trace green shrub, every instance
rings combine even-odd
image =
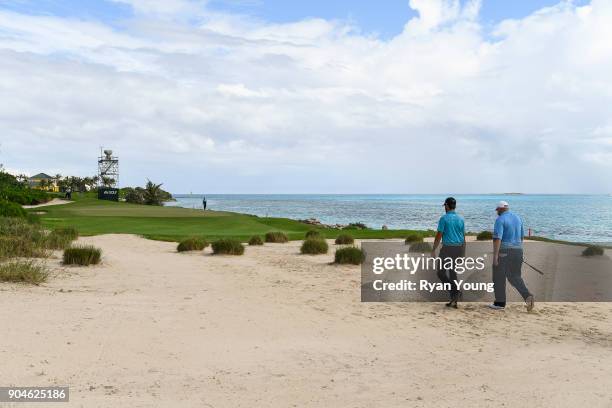
[[[315,238],[321,238],[322,236],[321,232],[313,229],[306,232],[305,237],[306,239]]]
[[[27,218],[27,212],[18,204],[13,202],[2,200],[0,203],[0,216],[5,217],[10,217]]]
[[[93,264],[97,264],[101,261],[101,257],[102,251],[98,248],[89,245],[85,246],[75,246],[64,249],[63,260],[63,264],[68,265],[76,265],[87,266]]]
[[[334,262],[338,264],[349,264],[358,265],[362,263],[365,259],[365,255],[362,250],[356,247],[345,247],[336,250],[334,259],[335,258]]]
[[[288,242],[288,238],[286,234],[282,232],[267,232],[265,236],[265,242],[274,243],[284,243]]]
[[[11,174],[6,172],[3,167],[1,163],[0,165],[0,187],[5,188],[11,188],[22,187],[23,183],[18,180],[17,177]]]
[[[124,193],[125,201],[128,203],[136,204],[140,204],[141,205],[145,203],[144,196],[141,190],[139,190],[129,187],[122,189],[122,193]]]
[[[600,246],[596,245],[590,245],[586,247],[582,253],[583,256],[600,256],[604,255],[604,248]]]
[[[408,234],[405,239],[405,244],[411,244],[417,242],[423,242],[423,238],[420,234],[414,233],[410,233],[412,234]]]
[[[357,223],[350,223],[342,229],[349,230],[363,230],[368,228],[366,224],[359,222],[355,222]]]
[[[214,254],[242,255],[244,252],[244,247],[240,241],[235,239],[221,239],[212,243],[212,249]]]
[[[201,251],[205,249],[209,244],[205,239],[197,237],[192,237],[184,240],[179,243],[177,247],[177,252],[196,251]]]
[[[54,197],[48,194],[44,191],[20,187],[6,187],[4,188],[0,188],[0,196],[2,200],[5,200],[23,205],[35,205],[45,203]]]
[[[416,242],[411,244],[409,248],[409,252],[417,252],[428,253],[432,251],[433,249],[432,245],[428,242]]]
[[[301,254],[326,254],[328,251],[328,245],[326,241],[322,239],[318,238],[307,238],[303,243],[300,250]]]
[[[340,234],[335,240],[335,244],[342,245],[351,245],[354,243],[354,239],[351,235],[345,234]]]
[[[17,261],[11,261],[6,263],[0,264],[0,282],[9,282],[28,283],[36,285],[46,281],[48,273],[45,267],[41,264],[36,263],[30,260],[26,261],[21,260]]]
[[[252,246],[259,246],[264,245],[263,239],[259,236],[252,236],[249,240],[248,244]]]
[[[57,227],[48,234],[46,238],[46,247],[50,249],[64,249],[70,246],[73,241],[78,238],[78,232],[75,228],[71,227]]]
[[[490,231],[483,231],[479,233],[478,232],[476,239],[479,241],[493,240],[493,236],[492,233]]]

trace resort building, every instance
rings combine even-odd
[[[43,190],[48,191],[57,192],[59,191],[59,187],[56,179],[49,175],[44,173],[39,173],[29,178],[28,182],[31,188]]]

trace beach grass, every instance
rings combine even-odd
[[[259,246],[264,245],[264,242],[260,235],[254,235],[249,239],[248,244],[251,246]]]
[[[308,254],[312,255],[319,254],[326,254],[328,251],[328,246],[327,242],[323,239],[314,237],[316,238],[309,238],[304,241],[299,251],[303,254]]]
[[[0,236],[0,259],[16,258],[20,257],[31,258],[41,258],[46,257],[48,253],[43,246],[37,244],[26,237]]]
[[[484,241],[491,240],[493,239],[493,235],[491,231],[483,231],[479,233],[478,233],[476,237],[477,240],[480,241]]]
[[[48,254],[46,243],[47,235],[40,225],[32,224],[21,218],[12,218],[0,217],[0,259],[20,257],[46,257]]]
[[[432,251],[433,249],[432,245],[428,242],[415,242],[411,244],[409,248],[409,252],[421,252],[428,253]]]
[[[50,249],[55,249],[60,250],[69,247],[72,242],[78,238],[78,231],[73,227],[57,227],[48,234],[46,238],[46,247]]]
[[[214,254],[238,255],[242,255],[245,249],[243,245],[239,240],[235,239],[221,239],[212,243],[212,249]]]
[[[356,247],[344,247],[336,250],[334,258],[334,262],[337,264],[347,264],[358,265],[362,263],[365,259],[365,255],[361,249]]]
[[[197,251],[201,251],[205,249],[209,244],[205,239],[198,237],[191,237],[186,239],[185,239],[180,242],[177,247],[177,252]]]
[[[320,230],[312,229],[308,231],[307,231],[305,235],[306,240],[307,239],[312,238],[319,238],[323,237],[323,236]]]
[[[590,245],[584,249],[582,253],[582,255],[587,257],[592,256],[600,256],[604,255],[604,248],[600,246],[596,245]]]
[[[265,242],[272,243],[285,243],[289,241],[288,235],[281,231],[272,231],[274,232],[269,232],[265,234]]]
[[[423,242],[423,237],[421,234],[413,233],[412,234],[408,234],[405,238],[405,243],[408,244],[414,243],[417,242]]]
[[[351,245],[354,243],[354,239],[352,235],[344,234],[340,234],[335,240],[335,244],[340,245]]]
[[[77,246],[66,248],[63,255],[63,265],[73,265],[86,266],[100,263],[102,253],[100,249],[89,245],[85,246]]]
[[[105,201],[86,195],[82,197],[76,195],[74,204],[45,207],[46,213],[40,215],[42,226],[51,229],[58,227],[75,227],[81,236],[87,236],[103,234],[135,234],[151,239],[175,242],[194,236],[199,236],[211,241],[223,238],[235,238],[245,242],[253,235],[264,235],[269,232],[282,232],[291,240],[302,240],[306,232],[313,229],[312,226],[298,221],[284,218],[263,217],[229,212],[207,211],[173,207],[146,206],[126,203]],[[376,239],[401,238],[410,233],[419,232],[412,230],[387,230],[353,229],[350,234],[357,239]],[[343,232],[341,229],[317,229],[325,238],[334,239]]]
[[[52,232],[66,237],[72,240],[76,240],[77,239],[79,234],[77,229],[73,227],[56,227]]]
[[[31,260],[16,260],[0,264],[0,282],[27,283],[37,285],[46,281],[48,273],[45,267],[40,263],[35,262]]]

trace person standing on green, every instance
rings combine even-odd
[[[438,278],[444,283],[450,284],[450,300],[445,306],[450,307],[457,308],[459,299],[461,294],[455,283],[457,279],[457,274],[455,270],[456,260],[464,256],[465,242],[465,224],[463,218],[456,213],[456,201],[454,197],[449,197],[444,201],[445,214],[440,218],[431,256],[436,258],[436,249],[442,241],[442,247],[438,255],[442,260],[440,267],[437,272]],[[447,262],[450,258],[453,262]],[[450,264],[450,268],[446,267]]]

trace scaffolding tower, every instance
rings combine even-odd
[[[113,156],[113,150],[105,150],[101,149],[100,155],[98,159],[98,185],[101,187],[108,187],[115,188],[119,182],[119,161],[117,156]]]

